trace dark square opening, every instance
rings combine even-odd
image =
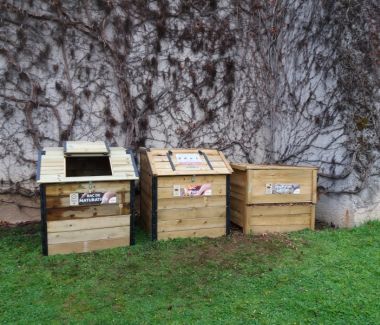
[[[108,156],[96,156],[94,157],[66,157],[66,177],[96,176],[107,176],[112,175],[111,167],[110,162]]]

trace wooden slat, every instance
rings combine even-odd
[[[123,204],[109,204],[93,206],[80,206],[60,208],[53,208],[47,209],[47,221],[67,220],[74,219],[95,218],[104,216],[121,215],[130,214],[130,203],[125,203]]]
[[[262,216],[285,215],[309,214],[310,214],[314,206],[311,204],[291,204],[287,205],[255,205],[247,207],[249,215],[254,216]]]
[[[66,144],[66,153],[74,154],[79,153],[108,153],[107,147],[103,141],[89,142],[91,141],[67,141]]]
[[[158,188],[158,194],[157,192],[158,199],[176,198],[178,198],[173,196],[173,187],[167,187],[163,188]],[[224,184],[213,184],[211,185],[212,195],[210,196],[213,196],[226,195],[226,185]],[[188,184],[178,184],[181,185],[189,185],[193,183],[190,183]],[[194,183],[194,184],[198,184],[196,183]]]
[[[236,170],[246,171],[247,170],[281,170],[296,169],[294,170],[302,169],[309,170],[311,169],[318,170],[318,168],[314,166],[301,166],[281,165],[259,165],[243,163],[235,163],[231,162],[230,164],[233,169]]]
[[[162,199],[158,200],[158,210],[163,209],[188,208],[193,207],[198,207],[221,206],[226,206],[226,196],[205,196],[203,197],[190,197],[182,198]]]
[[[46,196],[57,196],[68,195],[71,193],[77,192],[81,193],[87,192],[90,190],[89,186],[89,182],[80,182],[76,183],[71,183],[65,184],[67,183],[50,184],[46,185]],[[91,184],[93,192],[109,192],[107,191],[116,192],[130,192],[130,181],[118,182],[113,182],[92,182]]]
[[[194,218],[205,216],[212,218],[219,217],[226,218],[226,207],[222,206],[220,207],[205,207],[197,208],[193,207],[187,208],[169,209],[163,210],[158,210],[157,215],[159,222],[172,220]]]
[[[240,212],[233,209],[231,209],[231,222],[232,222],[237,225],[241,227],[243,227],[244,223],[244,215]]]
[[[166,232],[186,230],[199,229],[213,228],[224,227],[226,226],[226,218],[222,216],[223,217],[213,217],[215,218],[207,217],[199,217],[190,219],[186,218],[182,218],[174,220],[169,220],[165,221],[159,220],[157,227],[159,232]]]
[[[46,206],[49,210],[49,208],[54,208],[71,207],[70,204],[70,199],[68,195],[67,196],[53,197],[54,196],[46,197]],[[128,192],[118,192],[120,193],[116,193],[117,201],[118,205],[122,202],[129,202],[130,200],[130,193]],[[87,205],[90,206],[100,206],[95,204],[93,205]]]
[[[278,226],[278,225],[273,226],[269,226],[265,225],[266,226],[252,226],[249,231],[255,234],[269,233],[278,232],[287,232],[298,231],[300,230],[309,228],[309,225],[282,225]]]
[[[183,175],[185,176],[173,176],[159,177],[157,181],[157,184],[158,188],[167,187],[173,187],[173,185],[182,184],[204,184],[208,183],[215,184],[226,184],[226,176],[224,175],[217,175],[209,176],[201,175],[189,176]]]
[[[179,238],[196,237],[208,237],[213,238],[220,237],[226,234],[226,230],[225,226],[220,228],[211,228],[192,230],[175,231],[169,232],[159,232],[157,235],[159,240]]]
[[[276,216],[274,215],[270,216],[266,216],[258,217],[260,216],[251,217],[250,220],[250,226],[257,226],[255,225],[261,226],[268,225],[268,226],[299,225],[304,225],[308,227],[310,226],[310,224],[311,214],[302,214],[298,215],[280,215]]]
[[[121,226],[130,226],[130,215],[119,215],[117,216],[113,216],[101,217],[86,219],[78,219],[54,221],[47,221],[47,229],[49,233],[81,230],[88,229],[109,228]]]
[[[64,254],[75,253],[81,253],[105,249],[120,247],[129,246],[130,244],[130,240],[129,236],[124,236],[126,237],[111,239],[104,239],[88,241],[68,243],[54,244],[48,244],[48,255]]]
[[[48,233],[48,243],[50,244],[69,243],[73,242],[94,240],[105,239],[111,239],[116,238],[129,237],[130,231],[130,226],[122,226],[120,227],[107,228],[99,229],[91,229],[72,231],[57,232],[53,233]]]

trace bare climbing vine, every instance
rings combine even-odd
[[[33,194],[37,151],[44,146],[61,145],[64,140],[106,140],[113,144],[132,147],[147,146],[216,147],[224,151],[232,160],[261,163],[310,164],[320,166],[320,189],[325,192],[356,193],[367,187],[370,179],[379,176],[380,131],[379,82],[379,6],[376,1],[342,0],[299,1],[295,0],[250,0],[202,1],[198,0],[154,1],[143,0],[49,1],[38,0],[16,1],[5,0],[0,3],[0,173],[2,193]]]

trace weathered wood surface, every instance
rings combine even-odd
[[[107,181],[109,182],[90,182],[92,183],[86,182],[68,183],[46,184],[46,196],[59,196],[68,195],[74,192],[87,192],[91,190],[95,192],[109,192],[107,191],[116,192],[130,192],[130,181],[124,182],[119,182],[111,181],[113,182]]]
[[[68,231],[72,231],[92,229],[109,228],[123,226],[130,226],[130,215],[118,215],[116,216],[112,216],[92,218],[82,219],[61,220],[57,221],[47,221],[47,227],[48,233],[52,233]]]
[[[50,244],[48,246],[48,255],[62,254],[77,253],[82,253],[87,252],[104,249],[128,246],[130,242],[129,235],[121,238],[107,239],[103,239],[86,241],[74,242],[70,243]]]
[[[48,233],[48,243],[51,244],[67,243],[85,241],[104,239],[112,239],[116,238],[129,237],[130,233],[130,226],[122,226],[118,227],[104,228],[86,229],[71,231],[67,231]]]
[[[208,149],[201,149],[202,152],[207,155],[209,161],[213,168],[210,168],[204,155],[200,155],[199,157],[201,161],[197,165],[191,166],[182,164],[176,160],[176,154],[182,153],[197,154],[199,153],[199,149],[151,149],[149,151],[141,150],[141,153],[146,153],[147,161],[149,166],[148,167],[152,174],[157,176],[194,175],[208,175],[229,174],[233,171],[222,153],[216,150]],[[175,170],[173,170],[167,155],[170,150],[172,153],[171,158],[172,162],[175,167]]]
[[[60,208],[51,208],[47,209],[47,221],[66,220],[72,219],[93,218],[107,216],[121,215],[130,214],[130,202],[122,204],[109,204],[90,206],[80,206]]]
[[[219,228],[208,228],[192,230],[186,230],[167,232],[159,232],[158,235],[158,240],[169,239],[181,238],[194,237],[206,237],[213,238],[220,237],[226,234],[226,229],[225,227],[221,227]]]

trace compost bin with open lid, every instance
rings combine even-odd
[[[43,149],[39,156],[37,171],[37,181],[40,185],[41,204],[42,240],[43,254],[48,255],[76,252],[83,252],[114,247],[130,245],[134,243],[134,206],[135,182],[138,178],[138,173],[132,151],[119,147],[110,147],[104,142],[69,141],[64,143],[64,147],[48,147]]]
[[[221,151],[210,149],[149,149],[141,148],[140,153],[140,170],[141,174],[140,183],[141,192],[140,209],[141,220],[144,227],[149,233],[152,239],[164,239],[182,237],[217,237],[228,233],[230,228],[230,208],[229,204],[230,192],[230,176],[232,169]]]

